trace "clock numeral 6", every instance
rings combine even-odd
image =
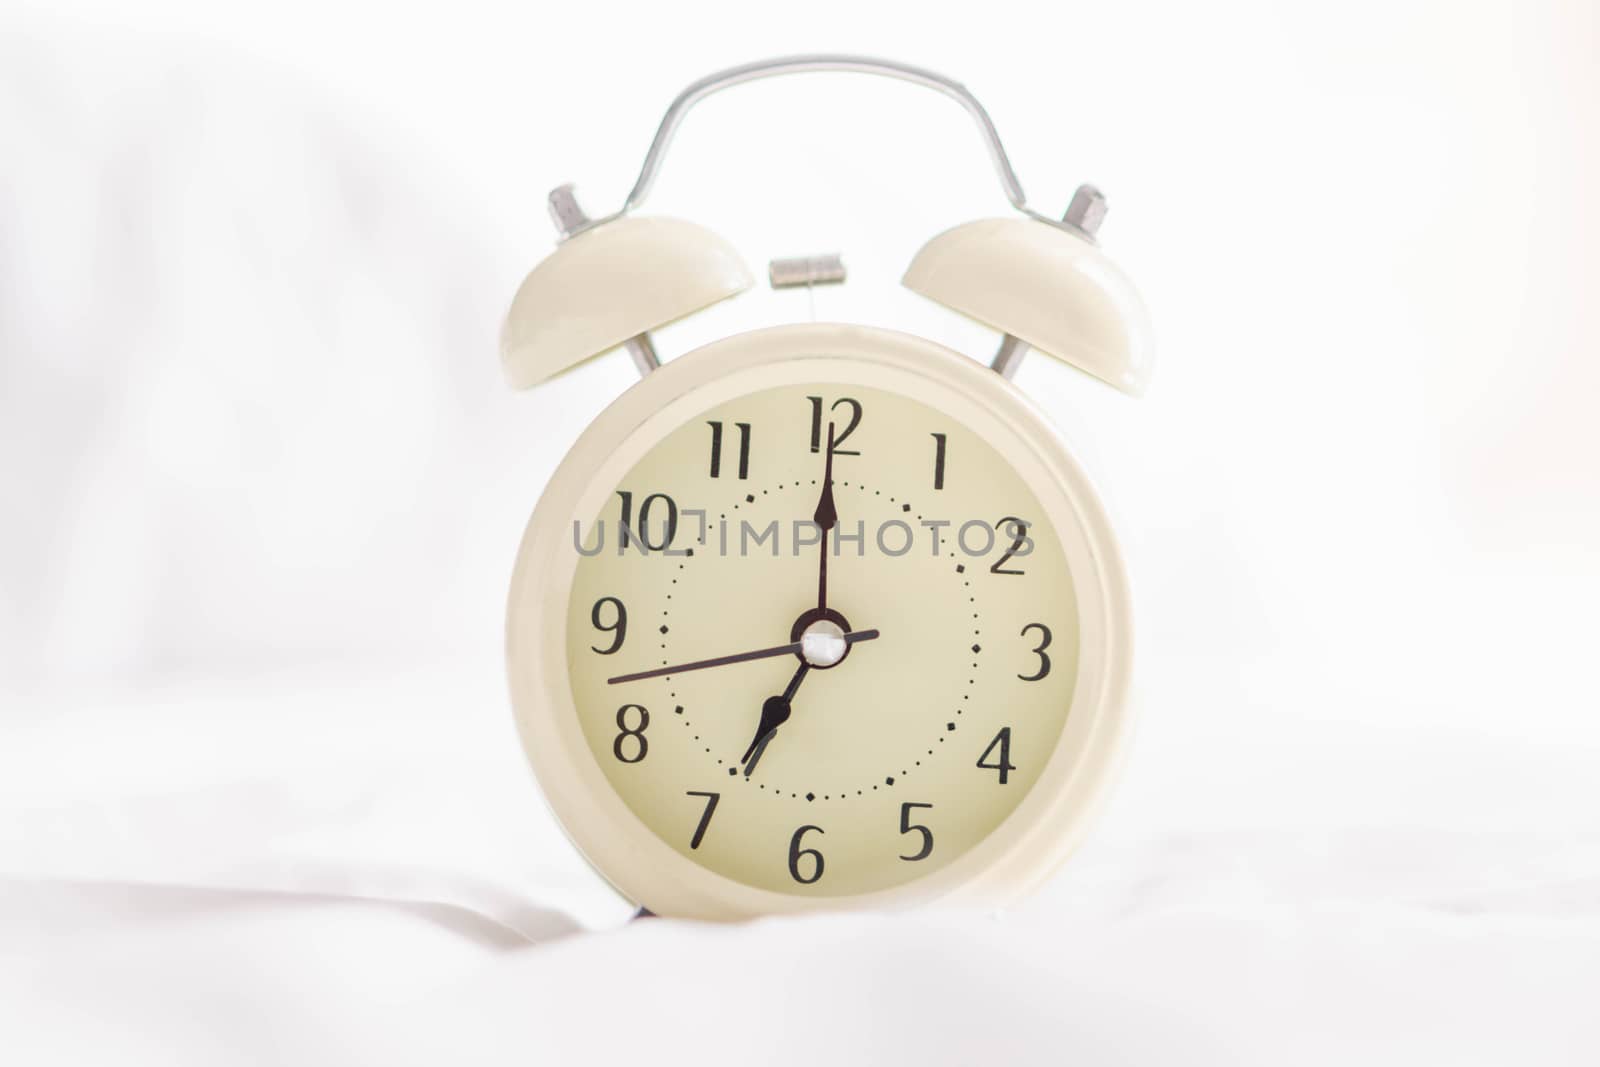
[[[621,600],[612,596],[605,596],[596,601],[591,612],[591,621],[597,631],[613,633],[613,640],[610,647],[603,649],[597,646],[591,646],[592,651],[602,655],[610,655],[616,653],[623,645],[627,630],[627,611]],[[602,621],[602,608],[608,604],[614,606],[614,621],[609,624]]]
[[[1038,671],[1032,675],[1017,674],[1018,678],[1026,682],[1038,681],[1049,675],[1051,668],[1051,659],[1045,650],[1050,646],[1053,636],[1049,627],[1042,623],[1029,623],[1021,629],[1020,636],[1026,636],[1030,630],[1038,630],[1040,634],[1040,642],[1032,651],[1039,658]]]
[[[617,760],[626,764],[634,764],[640,762],[646,757],[648,750],[648,742],[644,734],[650,722],[650,715],[645,707],[635,704],[627,704],[619,708],[616,717],[616,723],[620,732],[613,742],[613,751]],[[631,728],[627,724],[629,710],[638,712],[638,726]],[[631,738],[637,743],[633,746],[634,754],[631,758],[625,754],[625,741]]]
[[[691,838],[690,845],[691,850],[698,849],[704,837],[706,831],[720,798],[720,794],[715,792],[693,791],[687,791],[686,795],[693,797],[704,797],[707,801],[700,819]]]
[[[707,425],[711,428],[710,464],[709,477],[715,479],[720,478],[723,435],[723,423],[719,421],[708,421]],[[747,479],[749,466],[751,427],[749,423],[734,423],[739,433],[739,445],[737,478],[741,480]]]
[[[814,825],[804,825],[795,832],[790,842],[788,858],[789,872],[796,882],[807,885],[817,882],[822,876],[824,869],[824,860],[822,854],[814,848],[801,848],[801,840],[806,833],[812,831],[823,834],[822,828]],[[814,862],[809,877],[803,876],[800,870],[801,857],[808,857]]]
[[[859,425],[863,411],[861,403],[856,398],[842,397],[833,401],[832,405],[827,409],[831,412],[838,409],[840,405],[846,405],[850,412],[849,422],[834,437],[833,455],[859,455],[859,451],[845,449],[840,447]],[[824,439],[823,428],[824,401],[822,397],[816,396],[806,397],[811,405],[810,451],[814,453],[821,451]]]
[[[930,855],[934,846],[934,835],[928,827],[909,822],[913,809],[933,809],[932,803],[902,803],[900,817],[900,831],[902,835],[915,832],[922,835],[922,845],[918,851],[910,855],[899,855],[901,859],[907,861],[920,861]]]
[[[1009,752],[1011,737],[1011,729],[1009,726],[1001,729],[980,756],[975,766],[998,771],[1000,785],[1007,784],[1009,771],[1016,769],[1009,759]],[[993,763],[987,761],[998,747],[998,761]]]
[[[633,496],[631,492],[618,490],[616,494],[621,502],[620,512],[619,545],[623,548],[629,547],[635,533],[640,544],[648,551],[661,551],[671,546],[676,534],[678,519],[678,509],[674,500],[665,494],[657,493],[645,497],[640,506],[637,527],[633,521]],[[652,542],[650,537],[652,509],[658,501],[663,502],[666,512],[662,537],[659,543]]]

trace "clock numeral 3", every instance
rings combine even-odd
[[[661,551],[671,546],[676,534],[678,519],[678,509],[674,500],[665,494],[657,493],[646,496],[640,505],[637,528],[633,521],[633,496],[631,492],[618,490],[616,494],[621,500],[619,543],[622,548],[630,547],[634,533],[646,551]],[[662,538],[659,543],[652,542],[650,537],[652,509],[658,501],[663,502],[666,509]]]
[[[1017,674],[1018,678],[1026,682],[1038,681],[1049,675],[1051,668],[1051,659],[1045,650],[1050,646],[1053,638],[1052,632],[1044,623],[1028,623],[1021,631],[1021,636],[1026,636],[1030,630],[1038,630],[1040,634],[1040,643],[1031,651],[1040,658],[1037,673],[1029,675]]]
[[[708,421],[707,425],[711,428],[711,444],[709,477],[715,479],[720,478],[723,435],[723,423],[719,421]],[[734,423],[739,433],[739,445],[737,478],[741,480],[748,479],[751,427],[749,423]]]
[[[627,630],[627,611],[621,600],[612,596],[605,596],[596,601],[591,612],[591,619],[596,631],[613,633],[613,640],[611,646],[603,649],[596,646],[591,646],[593,652],[603,655],[615,654],[623,645]],[[614,605],[615,617],[613,623],[607,624],[602,621],[602,607],[607,604]]]
[[[801,840],[806,833],[812,831],[823,834],[822,828],[814,825],[804,825],[795,832],[790,843],[788,859],[789,872],[796,882],[807,885],[817,882],[822,876],[824,869],[824,860],[822,854],[814,848],[801,848]],[[814,862],[809,877],[803,876],[800,870],[801,857],[808,857]]]
[[[863,411],[861,403],[856,398],[842,397],[836,400],[827,408],[831,412],[837,410],[841,404],[849,407],[850,415],[848,423],[834,437],[833,455],[859,455],[859,451],[845,449],[839,446],[855,431],[861,420]],[[823,398],[818,396],[808,396],[812,411],[810,442],[810,451],[814,453],[819,452],[825,439],[823,432],[823,422],[824,404]]]
[[[999,771],[999,785],[1007,784],[1009,771],[1016,769],[1009,759],[1009,752],[1011,736],[1011,727],[1006,727],[1001,729],[981,755],[976,764],[979,768]],[[986,762],[998,747],[998,762],[991,763]]]
[[[616,717],[616,724],[620,732],[613,742],[613,751],[616,759],[623,763],[630,764],[640,763],[646,756],[648,751],[648,742],[644,734],[650,722],[649,712],[643,706],[635,704],[627,704],[619,708]],[[638,727],[631,728],[626,724],[630,710],[638,712]],[[625,754],[625,742],[631,738],[636,744],[632,746],[634,753],[631,758]]]
[[[900,817],[900,831],[902,835],[915,832],[922,835],[922,845],[918,851],[910,855],[899,855],[901,859],[907,861],[919,861],[928,857],[934,849],[934,835],[928,827],[909,822],[913,809],[933,809],[932,803],[902,803]]]
[[[706,831],[720,798],[720,794],[715,792],[687,791],[686,795],[693,797],[701,797],[706,798],[707,802],[697,826],[691,838],[690,845],[691,850],[698,849],[704,837]]]
[[[1026,534],[1030,524],[1025,520],[1012,516],[1001,517],[996,529],[1004,535],[1008,534],[1014,538],[1011,545],[995,563],[991,565],[990,572],[995,574],[1020,576],[1024,574],[1024,570],[1007,568],[1002,565],[1019,553],[1025,555],[1032,552],[1033,544]]]

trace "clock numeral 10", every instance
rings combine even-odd
[[[827,410],[834,411],[842,405],[846,405],[850,412],[849,422],[834,437],[833,455],[859,455],[859,451],[845,449],[839,446],[855,431],[861,420],[863,411],[861,403],[856,398],[842,397],[833,401]],[[810,451],[814,453],[821,451],[824,439],[823,428],[824,401],[822,397],[816,396],[806,397],[811,405]]]
[[[975,766],[998,771],[1000,785],[1007,784],[1009,772],[1015,769],[1015,765],[1010,762],[1009,755],[1011,736],[1010,726],[1001,729],[980,756]],[[998,762],[986,762],[998,747]]]
[[[661,551],[671,546],[676,534],[678,519],[678,509],[674,500],[665,494],[657,493],[646,496],[640,505],[637,528],[633,522],[633,496],[632,492],[617,490],[616,494],[620,499],[619,545],[623,548],[630,547],[632,534],[636,534],[641,545],[648,551]],[[658,501],[663,503],[666,511],[663,536],[658,544],[650,540],[650,515]]]
[[[824,871],[824,860],[822,854],[814,848],[801,848],[801,841],[805,834],[811,831],[823,834],[822,828],[814,825],[803,825],[792,836],[789,848],[788,861],[789,872],[795,881],[804,885],[810,885],[820,880]],[[803,875],[800,868],[802,858],[807,858],[812,862],[809,876]]]
[[[707,801],[700,819],[691,838],[690,845],[691,850],[698,849],[704,837],[706,831],[720,798],[720,794],[715,792],[687,791],[686,795],[693,797],[704,797]]]
[[[643,706],[636,704],[627,704],[619,708],[615,719],[619,732],[613,743],[613,752],[616,759],[625,764],[635,764],[640,762],[646,757],[648,750],[648,741],[644,735],[650,721],[649,713]],[[629,711],[636,711],[638,715],[638,727],[629,727],[627,723]],[[629,739],[636,743],[631,746],[625,744]],[[626,753],[630,747],[633,753],[631,757]]]
[[[715,479],[720,477],[723,435],[723,423],[719,421],[708,421],[707,425],[711,428],[710,462],[709,477]],[[748,478],[751,430],[750,423],[734,423],[739,433],[738,479],[743,480]]]

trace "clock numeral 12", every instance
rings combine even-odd
[[[847,405],[850,411],[849,421],[834,437],[833,455],[859,455],[859,451],[845,449],[840,447],[859,425],[863,412],[862,405],[858,400],[848,397],[840,397],[829,406],[828,411],[837,410],[840,405]],[[823,430],[823,398],[818,396],[806,397],[811,405],[810,451],[814,453],[821,451],[824,439]]]
[[[711,429],[710,465],[709,478],[720,478],[723,434],[723,423],[719,421],[707,421]],[[739,433],[738,479],[743,480],[748,478],[751,429],[750,423],[734,423]]]

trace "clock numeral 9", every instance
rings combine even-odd
[[[674,500],[665,494],[657,493],[646,496],[640,505],[637,528],[633,522],[633,496],[631,492],[618,490],[615,494],[621,499],[619,538],[620,547],[627,548],[632,542],[632,535],[636,533],[640,543],[647,551],[661,551],[671,546],[676,534],[678,519],[678,509]],[[663,502],[666,509],[664,536],[659,543],[653,543],[650,538],[650,517],[652,509],[658,500]]]
[[[1051,659],[1045,650],[1050,646],[1053,636],[1051,630],[1044,623],[1029,623],[1021,629],[1020,636],[1026,636],[1030,630],[1038,630],[1040,634],[1040,643],[1031,651],[1040,658],[1037,672],[1031,675],[1017,674],[1018,678],[1026,682],[1038,681],[1049,675],[1051,668]]]
[[[824,869],[824,860],[822,854],[814,848],[801,848],[801,841],[806,832],[813,831],[823,835],[822,828],[812,825],[804,825],[795,832],[790,843],[788,859],[789,872],[796,882],[807,885],[817,882],[822,876]],[[809,877],[803,876],[800,870],[801,857],[808,857],[814,862]]]
[[[720,478],[723,434],[723,423],[719,421],[708,421],[707,425],[711,428],[711,440],[709,477],[715,479]],[[743,480],[748,478],[751,429],[750,423],[734,423],[739,432],[738,479]]]
[[[715,792],[687,791],[686,795],[693,797],[701,797],[706,798],[707,802],[697,826],[691,838],[690,845],[691,850],[698,849],[702,841],[715,809],[720,799],[720,794]]]
[[[1019,553],[1025,555],[1032,552],[1033,544],[1026,534],[1030,524],[1025,520],[1012,516],[1001,517],[996,527],[1003,535],[1009,530],[1014,540],[998,561],[991,565],[990,572],[995,574],[1019,576],[1025,574],[1024,570],[1007,568],[1002,565]]]
[[[840,447],[859,425],[863,411],[861,403],[856,398],[842,397],[833,402],[828,408],[830,412],[838,409],[840,405],[847,405],[850,411],[849,422],[835,435],[833,451],[834,455],[859,455],[859,451],[845,449]],[[810,451],[814,453],[821,451],[825,437],[823,433],[823,398],[818,396],[808,396],[812,411],[810,439]]]
[[[1009,771],[1016,769],[1009,759],[1009,752],[1011,736],[1011,727],[1006,727],[1001,729],[981,755],[976,764],[979,768],[999,771],[999,785],[1007,784]],[[993,763],[986,762],[998,747],[998,761]]]
[[[648,742],[644,734],[650,722],[650,715],[645,707],[635,704],[627,704],[619,708],[616,717],[616,724],[620,732],[613,742],[613,751],[617,760],[626,764],[635,764],[640,762],[646,757],[648,750]],[[638,727],[631,728],[626,724],[630,710],[638,712]],[[625,742],[630,738],[636,743],[633,747],[634,753],[631,758],[625,753]]]
[[[591,647],[592,651],[602,655],[610,655],[619,651],[625,640],[627,629],[627,611],[621,600],[612,596],[605,596],[596,601],[591,612],[591,621],[597,631],[613,633],[613,640],[609,648]],[[613,623],[607,624],[602,621],[602,607],[608,604],[613,605],[615,617]]]
[[[919,861],[928,857],[934,849],[934,836],[928,827],[910,822],[912,810],[918,808],[933,809],[932,803],[902,803],[900,817],[900,831],[902,835],[915,832],[921,834],[922,844],[918,851],[910,855],[899,855],[901,859],[907,861]]]

